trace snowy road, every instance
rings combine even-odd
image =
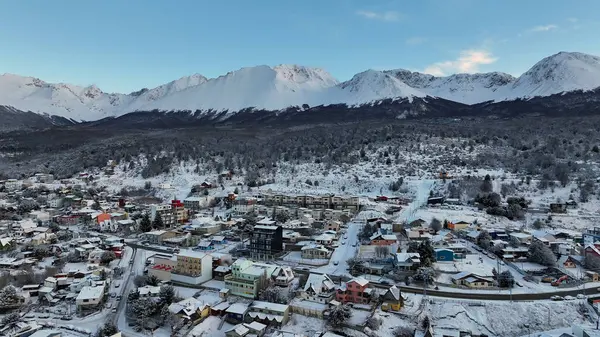
[[[355,222],[353,221],[348,223],[348,227],[347,231],[343,236],[348,238],[339,240],[341,241],[345,241],[345,245],[340,244],[334,251],[331,257],[329,264],[315,269],[315,271],[332,275],[345,276],[349,276],[348,269],[347,260],[356,256],[359,247],[358,240],[358,234],[361,227],[362,229],[362,222]]]

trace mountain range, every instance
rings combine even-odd
[[[140,111],[183,112],[194,112],[194,116],[218,116],[229,119],[239,111],[286,111],[298,106],[295,111],[312,108],[344,105],[348,107],[367,106],[379,102],[402,102],[403,107],[416,103],[421,104],[438,99],[466,105],[471,105],[528,100],[573,92],[589,92],[600,87],[600,57],[576,52],[561,52],[543,59],[517,78],[501,72],[470,74],[455,74],[444,78],[402,69],[380,71],[369,70],[356,74],[348,81],[340,82],[323,69],[295,65],[261,66],[243,68],[219,77],[209,79],[199,74],[184,77],[152,89],[144,89],[128,94],[106,93],[95,86],[84,87],[61,83],[55,84],[45,82],[37,78],[6,74],[0,76],[0,106],[14,117],[19,111],[76,122],[99,120],[108,117],[116,117]]]

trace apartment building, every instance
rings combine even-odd
[[[283,231],[282,226],[261,224],[254,225],[254,227],[250,241],[249,249],[252,258],[263,260],[273,259],[274,258],[283,251]]]
[[[105,286],[93,286],[95,287],[88,286],[84,286],[81,290],[76,299],[77,310],[81,312],[81,311],[89,309],[93,309],[97,307],[102,303],[104,296],[105,290]]]
[[[231,274],[225,276],[225,288],[229,289],[231,294],[248,298],[256,298],[261,290],[267,287],[269,280],[279,267],[275,265],[256,263],[250,260],[242,259],[238,259],[231,265]]]
[[[208,203],[206,197],[189,197],[183,200],[184,206],[187,209],[196,212],[201,210]]]
[[[172,211],[175,217],[175,221],[178,223],[185,223],[188,219],[188,212],[185,208],[184,203],[179,200],[175,199],[171,200],[171,205]]]
[[[316,196],[298,195],[300,196],[290,196],[278,194],[265,194],[262,198],[265,205],[274,205],[287,206],[304,207],[312,209],[325,209],[329,208],[339,210],[347,209],[356,212],[359,208],[359,198],[354,196],[336,196],[332,195]]]
[[[177,282],[196,285],[203,283],[212,279],[212,256],[203,252],[189,251],[184,251],[175,255],[177,262],[174,269],[171,270],[171,280]]]
[[[150,205],[151,216],[151,220],[154,221],[157,215],[160,214],[164,227],[171,227],[176,225],[176,216],[174,212],[171,204],[165,204],[163,205]]]

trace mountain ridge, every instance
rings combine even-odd
[[[214,78],[208,78],[199,74],[186,76],[154,88],[144,88],[129,94],[106,93],[94,85],[84,87],[63,83],[49,83],[36,78],[10,74],[0,75],[0,105],[49,116],[58,116],[77,122],[98,120],[108,117],[116,117],[136,111],[192,111],[199,115],[217,115],[226,118],[245,110],[267,110],[284,111],[293,106],[304,107],[338,105],[355,106],[373,104],[379,101],[407,99],[409,104],[415,98],[438,98],[467,105],[543,97],[580,90],[587,91],[600,87],[600,57],[576,52],[561,52],[542,59],[519,77],[499,72],[468,74],[457,74],[441,77],[402,69],[382,70],[367,70],[356,74],[348,81],[340,82],[325,70],[320,68],[289,64],[266,66],[245,67]]]

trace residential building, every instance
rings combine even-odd
[[[373,289],[369,287],[369,281],[361,277],[357,277],[347,282],[338,288],[336,292],[336,300],[342,303],[347,303],[349,302],[362,304],[366,304],[370,302],[373,294]]]
[[[375,233],[370,237],[370,243],[371,245],[382,246],[387,246],[392,245],[397,243],[397,239],[396,235],[391,234],[387,234]]]
[[[332,300],[335,295],[335,284],[330,277],[326,274],[317,274],[311,273],[308,278],[302,291],[300,297],[306,300],[318,303],[327,304]]]
[[[332,251],[326,248],[322,245],[311,244],[309,245],[303,246],[301,249],[301,257],[304,259],[328,259],[332,256]]]
[[[395,256],[396,258],[394,262],[395,267],[402,270],[415,270],[420,266],[421,262],[419,253],[396,253]]]
[[[89,309],[94,309],[102,304],[105,292],[105,286],[93,286],[95,287],[88,286],[84,286],[76,298],[77,311],[83,311]]]
[[[326,225],[326,230],[338,232],[340,229],[342,224],[340,221],[332,220],[333,221],[328,221]]]
[[[281,226],[273,225],[255,225],[250,240],[249,250],[252,257],[261,260],[273,259],[283,251],[283,242],[282,238],[283,230]]]
[[[465,271],[452,275],[452,282],[457,285],[461,285],[466,286],[470,288],[484,288],[488,287],[493,286],[493,280],[490,278],[479,276],[471,272]]]
[[[161,205],[150,205],[150,215],[151,221],[154,221],[157,215],[160,214],[162,220],[163,226],[168,228],[176,225],[177,224],[176,220],[176,216],[174,212],[171,204],[165,204]]]
[[[176,266],[171,272],[171,280],[177,282],[196,285],[203,283],[212,279],[212,256],[202,252],[188,251],[182,252],[175,254],[177,262]]]
[[[159,286],[154,286],[147,285],[137,288],[137,290],[139,293],[140,297],[156,297],[159,295],[161,287]]]
[[[293,313],[297,313],[302,315],[320,318],[324,318],[324,313],[328,310],[330,301],[335,297],[335,284],[327,274],[315,274],[311,273],[308,278],[303,290],[301,292],[299,297],[293,299],[290,303],[290,309]]]
[[[184,208],[191,211],[198,212],[208,204],[208,198],[204,197],[189,197],[183,200]]]
[[[279,267],[274,265],[256,263],[250,260],[242,259],[237,259],[231,266],[231,274],[225,276],[225,288],[230,289],[230,294],[250,298],[257,298],[259,291],[260,291],[268,286],[268,282],[274,273]]]
[[[225,311],[225,319],[229,322],[235,324],[243,323],[245,317],[249,310],[248,304],[240,302],[236,302],[229,306]]]
[[[322,245],[326,245],[328,246],[332,244],[335,239],[335,235],[323,233],[323,234],[320,235],[314,238],[315,242],[318,244]]]
[[[188,212],[185,208],[184,203],[179,200],[175,199],[174,198],[171,202],[171,207],[175,217],[175,221],[178,223],[185,223],[188,219]]]
[[[401,294],[400,289],[394,285],[390,287],[382,297],[383,302],[380,308],[385,311],[391,310],[394,311],[398,311],[402,308],[403,304],[403,298]]]
[[[294,274],[291,267],[287,266],[282,266],[276,268],[271,275],[271,279],[275,282],[276,285],[281,286],[288,286],[290,283],[294,278]]]
[[[467,229],[470,225],[471,224],[465,221],[457,221],[455,222],[450,222],[447,224],[447,228],[453,231],[458,231]]]
[[[254,301],[249,307],[248,316],[254,320],[268,325],[272,324],[277,325],[284,325],[288,322],[289,318],[289,314],[290,310],[289,305],[283,304],[279,304],[268,302],[258,301]]]
[[[177,256],[163,256],[158,254],[154,256],[154,264],[148,268],[148,276],[153,276],[157,277],[160,281],[171,281],[171,272],[176,268],[177,264]]]
[[[17,190],[21,188],[23,184],[22,182],[16,179],[9,179],[5,181],[4,185],[7,191],[13,191]]]
[[[454,252],[451,250],[443,248],[439,249],[435,249],[435,254],[437,263],[438,262],[453,262],[454,260]]]
[[[228,330],[225,331],[225,337],[236,337],[255,336],[260,337],[264,335],[267,326],[261,323],[257,322],[253,322],[249,323],[241,323],[234,326]]]
[[[170,239],[176,237],[177,233],[172,231],[162,230],[156,230],[154,231],[146,232],[141,235],[143,239],[147,241],[152,244],[162,244],[164,240]]]
[[[600,242],[600,227],[594,227],[593,229],[589,229],[582,234],[582,239],[585,246],[593,244],[597,242]]]

